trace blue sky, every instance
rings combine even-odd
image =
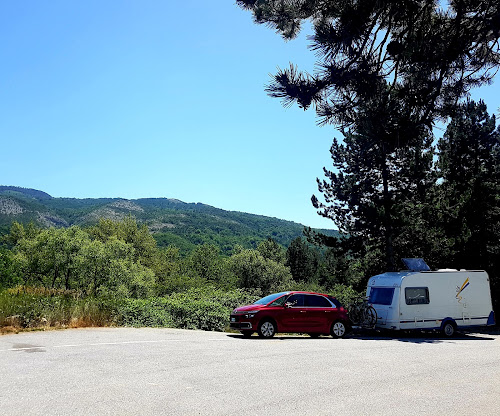
[[[0,3],[0,136],[3,155],[0,167],[0,184],[40,189],[56,197],[121,197],[131,199],[149,197],[168,197],[190,202],[200,202],[221,208],[281,218],[320,228],[334,228],[333,223],[317,215],[310,202],[311,194],[317,193],[316,178],[322,176],[322,166],[330,166],[329,148],[333,137],[339,135],[333,127],[317,127],[314,113],[296,108],[285,109],[278,100],[270,98],[263,92],[270,74],[294,61],[304,70],[313,71],[315,57],[307,48],[306,35],[286,43],[270,29],[254,24],[250,13],[241,10],[231,1],[182,0],[178,1],[145,0],[55,1],[46,2],[5,0]],[[498,113],[500,94],[498,83],[474,92],[473,97],[485,99],[490,113]]]

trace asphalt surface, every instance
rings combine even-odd
[[[0,414],[5,416],[18,415],[341,415],[498,415],[500,407],[500,335],[473,334],[447,340],[433,335],[391,338],[353,335],[345,339],[287,336],[264,340],[254,337],[247,339],[235,334],[167,329],[100,328],[24,333],[0,336]]]

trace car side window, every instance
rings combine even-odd
[[[286,304],[288,304],[293,307],[303,307],[305,303],[304,298],[304,294],[293,294],[286,300]]]
[[[306,306],[311,307],[331,308],[332,304],[325,297],[317,295],[306,295]]]

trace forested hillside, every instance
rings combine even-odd
[[[65,198],[54,198],[42,191],[11,186],[0,186],[0,231],[5,235],[14,221],[25,224],[31,222],[42,227],[68,227],[74,225],[83,227],[96,224],[102,218],[119,221],[131,215],[138,223],[146,225],[153,234],[159,246],[175,245],[184,253],[188,253],[199,244],[211,243],[220,247],[223,253],[229,254],[236,244],[249,248],[255,248],[260,241],[270,238],[287,247],[292,240],[302,235],[304,226],[300,224],[275,218],[224,210],[200,203],[186,203],[175,199],[157,198],[130,200],[115,198],[83,199]],[[334,230],[321,230],[328,235],[337,235]]]
[[[120,199],[77,199],[55,198],[39,191],[3,186],[0,190],[0,216],[4,230],[0,240],[0,330],[5,331],[37,327],[57,327],[99,325],[167,326],[216,330],[224,330],[232,307],[251,302],[269,292],[296,288],[331,292],[346,301],[357,294],[349,285],[359,284],[361,279],[355,263],[351,263],[332,250],[313,246],[302,237],[304,226],[292,222],[238,212],[229,212],[202,204],[190,204],[170,199],[141,199],[132,201]]]
[[[218,245],[203,243],[183,255],[177,246],[159,247],[146,225],[139,225],[130,215],[123,220],[100,219],[97,224],[83,227],[78,226],[42,228],[31,223],[25,225],[15,222],[0,243],[0,331],[39,327],[106,325],[168,326],[217,330],[224,330],[230,311],[236,306],[254,301],[264,294],[280,290],[303,289],[334,292],[344,302],[357,294],[349,285],[360,283],[361,279],[356,266],[337,256],[333,250],[323,250],[313,246],[300,237],[295,238],[286,249],[272,239],[262,240],[256,248],[245,248],[238,244],[232,247],[231,254],[223,253]]]

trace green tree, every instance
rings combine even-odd
[[[32,238],[38,234],[42,230],[35,226],[33,222],[31,222],[26,225],[24,225],[16,221],[15,220],[10,228],[9,235],[5,236],[5,240],[9,246],[14,247],[22,238]]]
[[[22,227],[14,226],[14,232],[16,243],[13,249],[14,253],[13,260],[19,274],[23,279],[25,284],[38,285],[50,288],[75,289],[85,294],[94,295],[105,294],[109,295],[143,297],[153,294],[156,283],[156,277],[153,271],[141,263],[136,255],[134,246],[112,235],[102,241],[98,239],[92,239],[88,233],[76,226],[65,229],[59,229],[51,228],[42,230],[32,234],[24,232]]]
[[[158,267],[161,267],[157,263],[159,257],[156,242],[146,225],[139,226],[133,217],[129,216],[120,221],[115,221],[108,219],[100,219],[97,225],[89,228],[88,233],[95,239],[104,242],[114,237],[131,245],[134,249],[134,261],[139,262],[145,266],[153,270],[158,271]]]
[[[431,129],[435,121],[453,115],[459,101],[474,87],[487,83],[492,79],[499,64],[500,6],[499,2],[458,0],[445,3],[428,0],[379,1],[259,0],[237,0],[240,6],[251,11],[257,23],[269,25],[286,39],[293,39],[306,21],[312,22],[311,48],[318,57],[315,74],[302,73],[292,63],[289,69],[279,70],[266,89],[270,96],[283,99],[285,107],[296,103],[302,108],[315,107],[320,124],[334,124],[343,130],[345,146],[334,141],[332,156],[338,172],[325,171],[328,181],[320,183],[320,190],[326,198],[323,204],[314,197],[313,202],[320,210],[320,214],[333,219],[342,231],[349,233],[349,249],[359,257],[363,250],[374,258],[384,258],[375,268],[396,269],[397,243],[415,252],[422,251],[409,235],[421,236],[426,227],[428,201],[402,197],[411,188],[396,176],[395,169],[402,169],[408,183],[415,179],[423,185],[428,180],[410,176],[416,172],[404,171],[404,165],[397,163],[411,156],[405,149],[412,148],[415,156],[421,156],[422,163],[428,163],[422,139],[432,137]],[[405,222],[402,214],[419,214]],[[351,158],[347,151],[356,151]]]
[[[195,272],[191,270],[192,263],[189,258],[186,260],[181,257],[179,248],[169,244],[168,247],[160,251],[162,258],[161,262],[162,266],[160,271],[157,275],[157,286],[156,291],[159,296],[169,295],[175,292],[183,292],[190,289],[203,287],[208,283]]]
[[[141,264],[134,261],[134,247],[113,236],[106,241],[92,240],[83,245],[79,254],[77,266],[78,274],[78,288],[87,294],[125,297],[129,296],[136,297],[145,297],[152,295],[156,284],[154,272]]]
[[[284,264],[286,260],[286,253],[283,247],[278,244],[274,239],[270,238],[261,242],[257,247],[257,249],[264,258],[272,260],[276,262],[276,263],[280,263]]]
[[[325,170],[326,180],[318,181],[319,191],[323,194],[324,202],[313,196],[312,202],[322,216],[333,220],[343,235],[340,241],[331,241],[338,248],[343,248],[344,253],[357,259],[369,260],[371,273],[397,269],[396,257],[406,257],[419,250],[414,235],[415,226],[426,219],[425,215],[430,203],[429,196],[436,179],[436,175],[432,172],[433,158],[432,135],[422,135],[409,142],[410,146],[398,147],[379,141],[374,132],[379,128],[368,122],[359,127],[358,133],[346,133],[342,144],[336,138],[331,148],[333,170]]]
[[[257,250],[247,249],[249,250],[243,250],[237,254],[233,255],[230,259],[230,266],[238,281],[239,288],[248,288],[261,289],[263,293],[268,293],[276,291],[289,289],[292,282],[291,275],[289,269],[282,264],[269,259],[264,258]]]
[[[286,264],[290,269],[293,279],[297,282],[301,282],[308,283],[316,281],[319,264],[319,255],[315,248],[308,244],[305,240],[300,237],[296,237],[290,244],[286,252]]]
[[[190,270],[203,280],[213,284],[232,284],[226,263],[220,256],[220,250],[217,246],[210,244],[203,244],[196,247],[189,257],[188,262]]]
[[[253,13],[256,23],[265,24],[273,28],[287,40],[296,37],[305,22],[312,22],[311,48],[318,57],[317,71],[312,75],[298,71],[292,64],[290,69],[279,70],[268,90],[270,95],[283,99],[286,106],[295,103],[305,109],[314,104],[322,123],[333,123],[345,126],[357,126],[360,106],[379,98],[385,103],[398,109],[398,124],[394,131],[402,142],[422,132],[421,126],[430,126],[435,118],[449,115],[458,100],[466,95],[471,88],[486,83],[492,79],[499,64],[500,6],[497,2],[457,0],[444,3],[433,0],[370,1],[270,0],[237,0],[237,4]],[[390,142],[397,138],[390,131],[394,125],[378,132],[380,140]]]
[[[9,250],[0,246],[0,291],[5,288],[9,288],[21,283],[21,279],[19,277],[15,266],[13,253]]]
[[[50,288],[62,287],[66,289],[73,288],[75,276],[75,267],[76,257],[84,244],[90,240],[87,234],[77,227],[72,227],[68,229],[57,229],[53,228],[42,230],[34,234],[20,232],[21,227],[15,226],[13,230],[17,242],[14,248],[16,262],[23,274],[26,284],[37,283]]]
[[[469,269],[486,269],[489,273],[497,300],[500,293],[500,131],[495,128],[495,115],[489,116],[484,102],[468,101],[462,105],[450,123],[443,137],[438,143],[439,153],[438,167],[441,179],[439,186],[438,201],[442,210],[442,224],[445,234],[453,245],[447,260],[455,267]]]
[[[361,269],[359,260],[356,261],[344,253],[337,244],[335,247],[330,247],[326,249],[321,259],[318,274],[318,283],[329,291],[339,285],[359,287],[364,270]]]

